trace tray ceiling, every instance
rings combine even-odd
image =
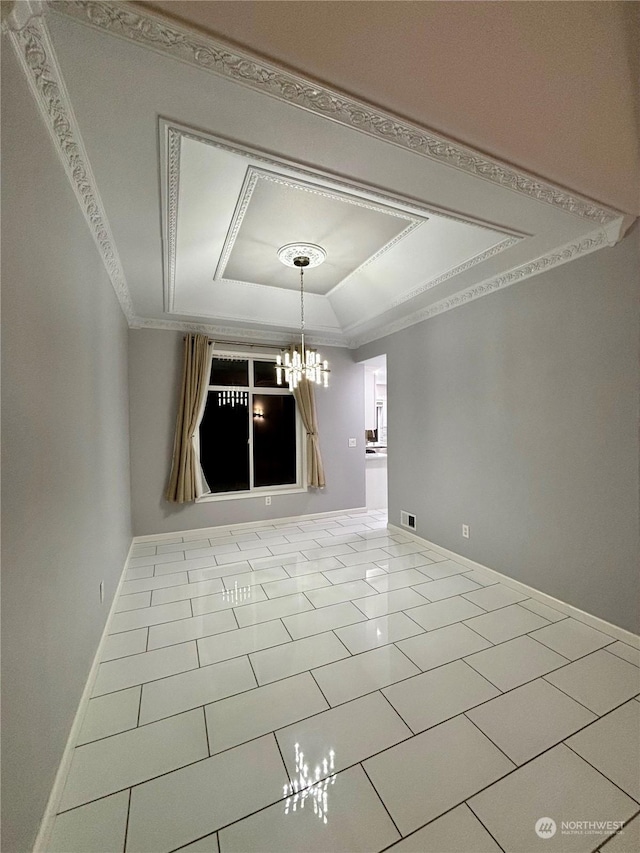
[[[330,344],[356,346],[618,241],[632,218],[523,173],[385,113],[141,9],[123,3],[57,2],[50,7],[24,0],[5,23],[131,326],[201,329],[221,338],[284,342],[299,326],[298,271],[280,265],[275,253],[282,244],[300,241],[316,243],[327,249],[327,262],[305,273],[307,327],[311,338]]]

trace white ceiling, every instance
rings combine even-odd
[[[617,211],[571,194],[316,84],[124,3],[57,3],[22,29],[35,5],[26,1],[11,35],[132,326],[204,329],[219,338],[286,341],[299,326],[299,275],[278,262],[275,251],[285,243],[303,241],[321,244],[329,254],[324,265],[305,272],[305,315],[312,340],[353,347],[617,241],[632,219]]]

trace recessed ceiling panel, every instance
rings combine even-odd
[[[276,251],[280,246],[297,241],[319,244],[327,251],[327,260],[305,277],[305,290],[324,295],[373,256],[379,253],[402,232],[420,222],[405,214],[349,196],[328,191],[320,186],[285,178],[250,168],[242,195],[236,209],[243,212],[242,221],[233,225],[231,231],[233,241],[226,263],[221,264],[216,277],[296,290],[300,287],[297,270],[285,268],[277,258]]]

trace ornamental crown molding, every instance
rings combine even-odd
[[[108,33],[115,35],[201,69],[206,70],[353,129],[524,195],[600,225],[605,225],[621,219],[621,213],[482,154],[413,123],[400,119],[392,114],[279,67],[188,27],[169,21],[159,14],[141,10],[124,2],[104,2],[100,0],[58,0],[51,8],[56,12]]]
[[[54,143],[93,237],[121,307],[128,321],[134,316],[132,301],[124,272],[97,185],[48,31],[43,13],[45,4],[36,0],[25,0],[16,4],[3,24],[3,29],[9,36],[40,112]]]
[[[492,293],[593,252],[610,244],[609,236],[606,229],[600,229],[577,241],[569,243],[540,257],[497,276],[487,279],[401,319],[376,328],[374,332],[352,338],[348,343],[349,348],[356,348],[387,336]]]

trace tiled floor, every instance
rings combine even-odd
[[[558,851],[634,852],[640,849],[640,695],[640,651],[612,637],[418,544],[411,537],[388,532],[383,512],[361,512],[287,523],[194,533],[135,545],[60,805],[49,850],[67,853],[184,851],[206,853],[375,851],[451,853]],[[540,818],[557,829],[534,831]],[[626,824],[619,835],[614,821]]]

